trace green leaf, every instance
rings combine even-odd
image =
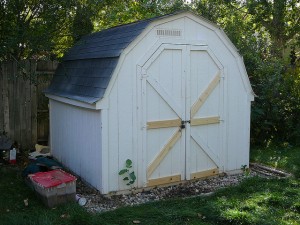
[[[134,183],[134,181],[132,180],[127,184],[130,185]]]
[[[126,162],[126,168],[131,168],[132,166],[132,161],[129,159],[127,159]]]
[[[119,175],[122,175],[129,171],[128,169],[123,169],[119,171]]]
[[[124,181],[129,180],[129,179],[130,178],[127,177],[123,178]]]
[[[136,178],[134,171],[133,173],[132,171],[129,175],[130,179],[134,182],[135,182]]]

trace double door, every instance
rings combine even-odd
[[[146,186],[152,186],[193,179],[214,175],[218,173],[223,163],[223,134],[224,122],[223,118],[224,104],[224,87],[222,66],[209,50],[206,46],[162,44],[146,61],[141,68],[142,73],[141,85],[142,119],[144,127],[143,132],[143,150],[144,171],[146,179]]]

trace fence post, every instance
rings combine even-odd
[[[7,63],[3,63],[3,69],[2,67],[3,77],[3,87],[2,91],[3,101],[3,127],[5,132],[9,134],[10,134],[10,122],[9,117],[10,113],[9,102],[9,94],[8,77],[8,65]]]
[[[32,144],[38,143],[37,142],[37,138],[38,140],[37,133],[37,112],[38,108],[37,103],[37,84],[36,86],[35,82],[31,82],[30,86],[31,90],[31,140]],[[31,72],[36,76],[36,74],[37,62],[35,61],[31,61]],[[36,80],[37,78],[35,77],[35,78]]]

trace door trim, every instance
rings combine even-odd
[[[179,137],[184,136],[192,138],[190,131],[190,127],[194,125],[215,124],[220,122],[220,142],[221,154],[217,156],[213,154],[206,153],[214,162],[219,161],[218,165],[224,165],[225,161],[224,157],[225,146],[224,132],[226,128],[224,124],[224,103],[225,98],[224,96],[220,99],[222,106],[220,110],[220,116],[213,116],[202,118],[197,118],[191,119],[191,108],[190,95],[186,89],[190,83],[190,60],[185,56],[190,56],[191,51],[204,51],[208,53],[219,69],[217,73],[209,84],[210,87],[205,89],[205,92],[209,92],[206,97],[200,98],[205,101],[208,96],[219,83],[223,83],[219,90],[225,94],[225,89],[226,90],[224,82],[220,82],[224,77],[224,68],[223,66],[214,55],[212,51],[205,45],[193,45],[189,43],[176,44],[174,43],[157,43],[151,48],[151,52],[147,52],[142,58],[142,59],[137,65],[137,80],[141,80],[137,84],[138,95],[137,98],[138,106],[137,110],[140,123],[137,123],[138,127],[138,130],[142,130],[138,144],[142,150],[138,158],[143,162],[138,173],[141,176],[142,186],[151,186],[175,182],[182,180],[190,180],[193,176],[198,177],[207,174],[213,175],[219,173],[219,169],[224,170],[224,168],[215,168],[207,170],[207,172],[203,171],[193,173],[192,174],[187,162],[190,157],[189,145],[190,140],[186,139],[181,147],[184,147],[185,151],[182,156],[185,161],[185,165],[181,175],[176,174],[171,176],[163,177],[155,179],[149,179],[151,175],[163,159],[168,153],[173,145],[175,145],[178,139],[174,137],[178,130],[171,137],[151,163],[147,165],[146,153],[147,149],[147,130],[168,127],[177,127],[181,121],[182,116],[185,114],[185,119],[190,122]],[[161,97],[174,111],[179,117],[178,119],[172,119],[161,121],[147,121],[145,109],[146,109],[146,103],[145,99],[146,95],[146,88],[147,82],[156,91],[163,93],[164,89],[160,88],[160,84],[153,78],[147,76],[147,70],[163,51],[168,49],[173,50],[182,50],[184,55],[182,59],[183,75],[186,80],[184,83],[184,90],[186,97],[185,109],[181,114],[180,107],[173,101],[169,101],[168,94]],[[187,107],[188,104],[190,108]]]

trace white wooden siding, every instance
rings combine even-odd
[[[51,150],[53,155],[63,164],[96,188],[100,189],[102,185],[101,182],[101,160],[102,162],[101,153],[101,114],[99,110],[95,110],[87,109],[70,105],[53,100],[50,100],[51,139]]]
[[[108,174],[109,180],[108,191],[116,191],[129,188],[124,183],[118,173],[119,170],[123,168],[125,160],[128,158],[133,160],[135,173],[139,174],[137,182],[134,186],[141,187],[146,186],[146,178],[143,174],[145,170],[145,161],[147,156],[142,154],[143,142],[145,142],[141,133],[146,128],[142,121],[142,117],[140,111],[142,106],[139,99],[141,93],[136,92],[143,89],[139,87],[143,74],[137,74],[137,65],[140,61],[149,51],[153,51],[153,46],[160,46],[159,43],[168,43],[170,38],[157,36],[156,30],[161,28],[168,29],[177,29],[182,31],[182,37],[177,37],[172,39],[172,43],[193,43],[197,42],[206,43],[211,51],[218,59],[222,65],[228,69],[223,86],[224,92],[224,97],[218,89],[210,98],[217,100],[216,104],[211,103],[204,106],[198,113],[199,116],[211,115],[210,111],[221,111],[226,108],[229,112],[224,112],[221,131],[216,132],[214,127],[217,125],[207,125],[207,128],[199,128],[199,132],[204,129],[205,136],[212,147],[222,162],[222,168],[219,170],[232,170],[239,169],[242,164],[248,164],[249,152],[249,129],[245,128],[250,121],[245,120],[249,115],[249,102],[237,63],[235,57],[211,28],[205,27],[186,17],[169,22],[158,23],[152,30],[147,30],[142,34],[143,38],[138,41],[130,51],[125,51],[126,55],[118,72],[115,76],[115,82],[110,84],[109,95],[108,126],[109,134],[108,155],[109,169]],[[202,67],[200,73],[209,75],[208,79],[215,75],[213,69],[216,65],[205,67],[205,63],[210,63],[208,54],[203,52],[203,57],[206,58],[206,62],[199,62]],[[201,80],[202,75],[196,83],[190,82],[194,85],[198,85],[197,89],[208,84]],[[154,95],[151,110],[159,110],[159,103],[155,106]],[[214,163],[208,160],[204,163],[206,167],[214,167]],[[222,104],[229,104],[220,109],[219,100],[221,98],[225,100]],[[246,104],[248,108],[244,111],[238,110],[236,106],[243,108]],[[190,162],[198,165],[195,166],[200,169],[203,165],[196,162]],[[157,148],[162,147],[155,142],[152,147]],[[166,80],[160,80],[167,85],[167,77]],[[167,134],[160,134],[167,136],[170,134],[166,131]],[[194,141],[190,145],[195,146]],[[198,151],[197,154],[205,154]],[[202,155],[198,158],[205,158]],[[166,62],[166,66],[171,65]],[[224,84],[228,82],[228,87]],[[150,131],[149,136],[154,131]],[[224,99],[226,95],[228,99]]]
[[[249,148],[249,143],[250,131],[249,127],[250,121],[250,103],[248,97],[243,91],[242,79],[238,76],[233,75],[238,73],[237,67],[232,67],[228,69],[228,93],[229,97],[228,102],[228,119],[228,131],[227,136],[228,144],[227,161],[228,161],[226,171],[240,169],[242,165],[249,165],[249,151],[245,151]]]
[[[172,163],[162,164],[152,173],[152,178],[181,174],[183,179],[190,179],[190,173],[215,168],[217,163],[220,171],[227,171],[240,169],[241,165],[249,165],[250,109],[249,84],[245,85],[248,80],[244,78],[234,48],[220,38],[220,31],[212,25],[193,16],[183,16],[179,15],[155,21],[122,53],[117,67],[106,91],[104,98],[97,103],[96,107],[104,107],[102,112],[73,106],[51,100],[50,104],[51,134],[51,146],[54,155],[78,174],[105,194],[109,192],[132,188],[126,185],[118,173],[124,167],[126,159],[131,159],[133,163],[133,170],[137,176],[137,181],[132,187],[143,187],[147,185],[147,160],[155,157],[168,139],[178,128],[156,129],[147,130],[146,121],[177,118],[178,114],[168,106],[146,80],[148,76],[159,82],[172,97],[181,117],[189,119],[190,108],[199,96],[201,90],[205,89],[218,70],[221,71],[221,79],[216,88],[207,99],[205,104],[196,113],[195,117],[220,116],[221,120],[219,124],[211,124],[203,126],[191,127],[188,123],[181,135],[189,137],[196,134],[202,138],[202,147],[192,138],[186,140],[181,137],[180,141],[175,144],[171,154],[166,156],[164,160],[178,162],[186,159],[185,166],[180,165],[179,169],[172,167]],[[168,37],[156,34],[158,29],[181,30],[181,36]],[[203,146],[208,146],[216,157],[208,157]],[[173,46],[172,48],[159,51],[165,45]],[[145,61],[150,58],[159,60],[154,63]],[[182,57],[183,52],[190,52],[189,57]],[[144,63],[151,64],[146,72]],[[178,110],[185,103],[184,110]],[[184,147],[189,150],[185,152],[181,151]],[[159,54],[156,58],[151,56],[156,53]],[[217,59],[217,63],[212,59],[214,55]],[[178,78],[173,79],[172,74]]]

